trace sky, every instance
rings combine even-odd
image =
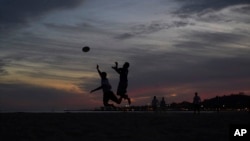
[[[113,90],[116,94],[119,76],[111,67],[117,61],[121,68],[125,61],[130,63],[128,79],[128,94],[132,99],[132,105],[136,106],[149,104],[155,95],[160,100],[163,96],[167,103],[187,101],[191,102],[195,92],[199,94],[202,100],[234,93],[243,92],[250,96],[250,17],[250,0],[133,0],[41,0],[37,1],[31,0],[0,0],[0,110],[14,110],[18,111],[35,110],[90,109],[102,106],[102,90],[90,94],[89,91],[100,86],[100,79],[95,67],[98,63],[101,71],[106,71]],[[90,46],[90,52],[84,52],[80,50],[85,46]],[[123,101],[120,106],[126,105],[128,101]]]

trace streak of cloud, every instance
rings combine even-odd
[[[130,28],[131,32],[124,33],[117,36],[114,38],[123,40],[128,39],[134,37],[142,36],[146,36],[151,34],[162,30],[166,30],[171,28],[175,28],[184,27],[189,25],[193,25],[193,23],[186,22],[182,21],[172,21],[174,22],[167,24],[169,23],[165,23],[158,21],[154,21],[149,24],[143,24],[137,25],[133,27]]]

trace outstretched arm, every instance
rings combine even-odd
[[[99,87],[90,91],[90,93],[91,93],[98,90],[102,89],[102,86]]]
[[[97,64],[96,68],[101,78],[101,71],[99,69],[99,65]]]

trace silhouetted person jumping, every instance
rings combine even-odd
[[[120,79],[117,91],[117,95],[121,96],[121,98],[127,99],[130,106],[131,102],[131,100],[130,99],[126,93],[127,93],[128,80],[127,75],[128,77],[128,73],[129,63],[127,62],[125,62],[122,68],[118,68],[118,64],[119,63],[115,62],[115,66],[111,68],[113,68],[120,76]]]
[[[199,97],[197,92],[195,92],[195,95],[193,99],[194,109],[194,113],[195,115],[197,111],[199,115],[200,111],[200,105],[201,101],[200,97]]]
[[[117,103],[118,104],[120,104],[122,100],[122,98],[120,98],[118,99],[115,95],[111,89],[112,88],[107,78],[107,74],[106,72],[102,72],[99,70],[99,66],[97,64],[97,67],[96,67],[99,74],[101,78],[101,86],[97,88],[90,91],[90,93],[91,93],[98,90],[102,89],[103,91],[103,102],[104,106],[109,106],[116,107],[112,104],[109,104],[108,101],[111,100]]]

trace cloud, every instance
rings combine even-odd
[[[128,39],[134,37],[142,36],[147,35],[163,30],[167,29],[174,28],[184,27],[189,25],[193,25],[194,24],[184,20],[182,21],[173,21],[170,23],[166,23],[159,21],[153,21],[149,24],[142,24],[136,25],[132,27],[131,28],[129,32],[123,33],[115,37],[117,39],[123,40]]]
[[[184,51],[189,52],[196,55],[201,55],[213,57],[235,57],[239,56],[240,57],[244,56],[248,56],[247,52],[249,51],[248,46],[249,46],[247,41],[249,37],[248,35],[244,34],[243,34],[237,29],[235,29],[235,32],[208,32],[202,31],[190,32],[184,33],[182,38],[185,38],[185,40],[174,43],[174,47],[175,47],[181,51]]]
[[[7,62],[2,59],[0,59],[0,76],[3,76],[8,74],[7,70],[4,69],[4,68],[7,64],[5,63]]]
[[[112,31],[110,31],[103,29],[98,25],[96,25],[97,23],[85,21],[85,22],[80,23],[73,25],[58,24],[52,23],[47,23],[43,24],[44,26],[50,30],[63,33],[64,34],[66,34],[72,37],[74,37],[76,38],[80,36],[83,36],[84,33],[86,37],[91,36],[99,36],[103,35],[108,36],[106,35],[112,34]]]
[[[121,34],[115,37],[117,39],[123,40],[131,38],[135,36],[135,34],[133,33],[124,33],[122,34]]]
[[[222,23],[226,24],[230,23],[245,24],[249,24],[250,20],[249,15],[248,17],[250,11],[249,9],[250,5],[248,4],[245,5],[237,5],[226,7],[222,9],[217,10],[213,9],[204,9],[203,11],[190,15],[190,17],[199,21],[208,22]]]
[[[250,13],[250,5],[242,5],[244,6],[237,7],[234,9],[233,9],[235,12],[244,14],[249,15]],[[249,2],[248,4],[250,4]]]
[[[230,0],[228,1],[224,0],[220,1],[212,0],[211,1],[203,0],[199,1],[197,0],[190,2],[185,2],[181,1],[182,5],[179,9],[173,12],[172,11],[173,16],[178,17],[184,19],[192,19],[196,21],[203,22],[209,22],[207,23],[213,22],[218,24],[219,23],[226,23],[235,22],[248,24],[250,21],[248,14],[250,10],[249,11],[250,2],[247,0]]]
[[[250,4],[249,0],[219,0],[221,1],[213,0],[194,0],[190,1],[176,0],[181,3],[182,3],[182,5],[179,10],[176,11],[176,13],[183,14],[183,15],[197,13],[201,12],[208,9],[219,10],[229,6],[245,4]]]
[[[65,0],[52,0],[54,1],[44,0],[37,1],[29,0],[21,0],[23,1],[17,0],[10,0],[12,1],[6,0],[1,0],[0,3],[0,32],[5,32],[28,25],[31,20],[39,19],[40,18],[44,15],[54,10],[58,10],[74,8],[83,2],[83,0],[69,0],[71,1]]]

